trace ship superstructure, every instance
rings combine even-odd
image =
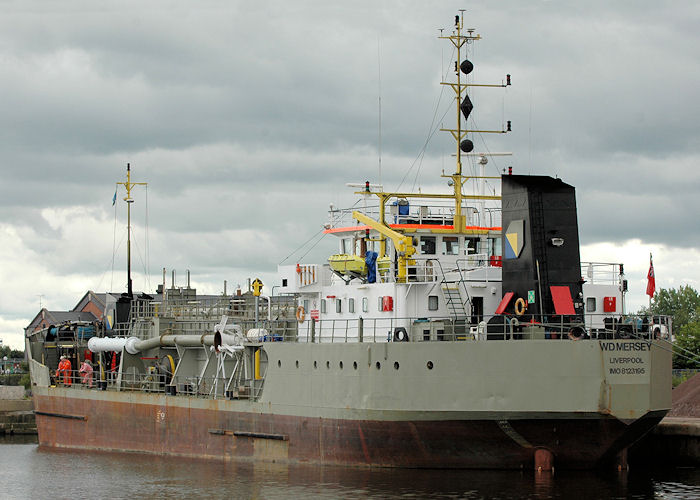
[[[460,54],[481,36],[464,28],[462,16],[457,16],[452,34],[443,37],[456,48],[455,81],[447,84],[454,91],[458,120],[449,132],[457,143],[455,173],[444,175],[452,189],[445,193],[390,192],[368,182],[359,188],[363,209],[332,209],[324,231],[338,237],[338,251],[322,263],[299,263],[279,268],[280,282],[272,287],[253,280],[246,292],[202,297],[193,288],[162,284],[155,295],[127,293],[115,307],[116,324],[100,323],[88,332],[67,324],[26,332],[40,444],[46,446],[120,450],[226,459],[244,458],[372,466],[510,468],[559,466],[581,468],[624,458],[624,450],[657,423],[670,408],[671,353],[658,319],[632,319],[624,310],[625,278],[621,264],[580,263],[574,188],[555,178],[508,174],[492,180],[485,175],[489,155],[474,153],[467,119],[473,108],[466,79],[474,65]],[[70,359],[74,368],[87,358],[95,368],[93,388],[75,374],[57,369],[60,355]],[[481,169],[477,177],[462,174],[464,155],[474,155]],[[501,182],[500,193],[486,192],[485,180]],[[510,86],[510,75],[492,87]],[[509,122],[501,129],[481,132],[507,133]],[[264,289],[278,289],[277,295],[264,295]]]

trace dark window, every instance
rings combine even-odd
[[[436,252],[436,238],[431,236],[420,236],[420,250],[421,254],[428,255],[434,255]]]

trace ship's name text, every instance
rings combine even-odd
[[[650,351],[651,349],[652,342],[600,342],[600,346],[603,351]]]

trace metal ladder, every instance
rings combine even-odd
[[[456,319],[465,318],[467,315],[467,311],[459,290],[460,282],[458,281],[449,282],[444,279],[441,282],[441,288],[447,308],[451,315]]]
[[[448,311],[453,318],[454,334],[455,340],[462,340],[466,339],[469,333],[469,325],[470,323],[467,309],[460,293],[460,286],[466,288],[462,279],[458,281],[445,281],[444,274],[441,283],[441,288]]]

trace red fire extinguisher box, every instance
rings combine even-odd
[[[383,296],[382,299],[382,309],[384,312],[388,312],[393,311],[393,297],[391,296]]]
[[[608,313],[609,312],[615,312],[616,310],[616,297],[604,297],[603,304],[603,308],[604,312]]]

